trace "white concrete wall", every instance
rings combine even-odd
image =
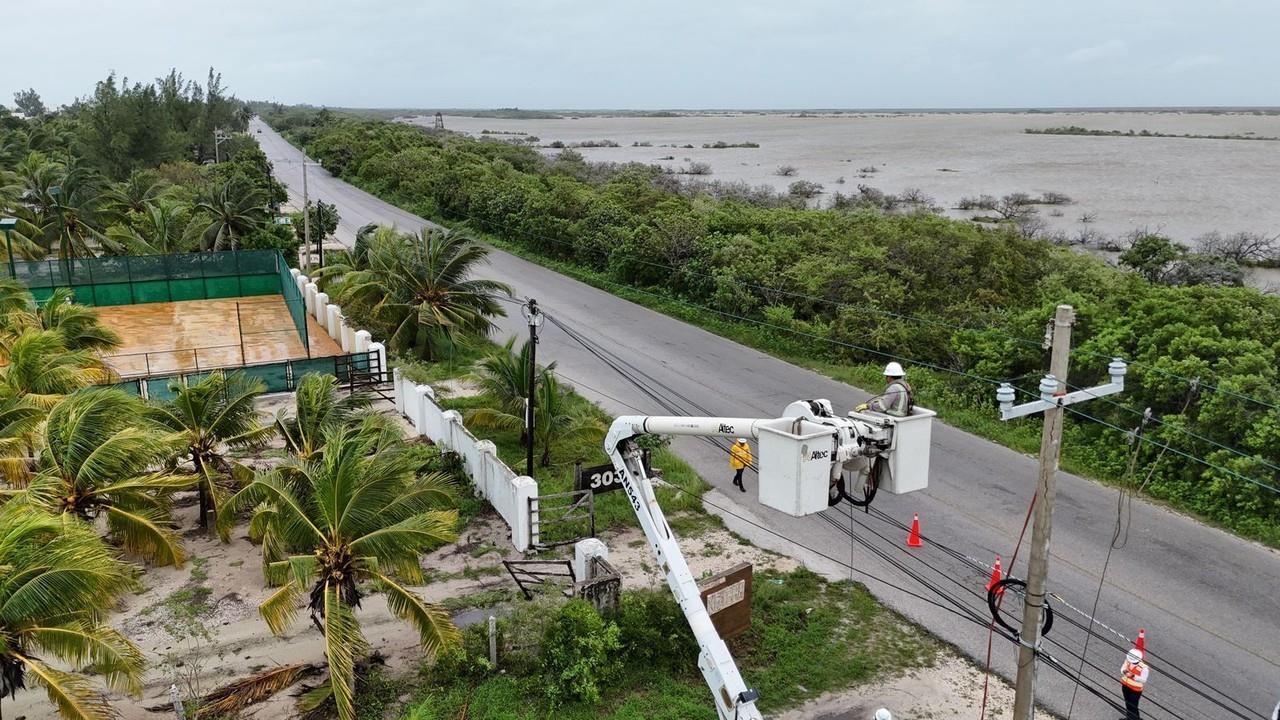
[[[457,453],[478,494],[489,502],[510,527],[512,543],[518,551],[526,551],[531,546],[529,500],[538,494],[536,481],[526,476],[520,476],[497,457],[493,442],[478,439],[464,427],[461,416],[455,411],[442,409],[436,402],[430,386],[413,384],[396,369],[393,373],[396,408],[412,422],[416,431],[427,437],[443,450]]]

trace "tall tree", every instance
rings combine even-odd
[[[169,498],[172,492],[191,485],[191,478],[159,471],[183,439],[152,424],[139,422],[145,411],[141,400],[118,390],[96,387],[71,394],[51,409],[43,430],[37,472],[24,491],[31,506],[91,523],[104,516],[108,532],[128,551],[138,553],[157,565],[181,565],[185,556],[173,528]]]
[[[440,349],[455,341],[458,335],[470,333],[486,334],[494,327],[491,318],[506,315],[496,296],[512,294],[505,283],[472,277],[476,267],[486,260],[489,250],[462,233],[425,227],[418,235],[389,232],[376,232],[369,242],[367,268],[353,269],[342,278],[340,293],[344,303],[351,301],[368,310],[372,320],[387,332],[390,348],[432,360]]]
[[[439,509],[440,488],[448,480],[437,475],[415,477],[418,461],[403,448],[381,448],[377,441],[349,427],[337,426],[327,430],[324,454],[287,460],[281,470],[259,476],[234,498],[237,508],[267,503],[274,507],[273,529],[289,556],[267,567],[268,577],[280,586],[259,608],[272,633],[283,634],[291,624],[304,597],[313,623],[324,635],[330,678],[320,692],[308,693],[308,703],[317,704],[329,697],[342,720],[355,718],[354,692],[356,663],[369,649],[354,612],[369,588],[385,594],[389,610],[416,629],[423,649],[430,655],[459,641],[460,636],[444,608],[428,603],[406,586],[423,582],[419,555],[455,538],[456,511]]]
[[[194,227],[198,232],[200,248],[204,250],[219,250],[236,249],[241,239],[263,228],[267,224],[268,212],[261,192],[242,183],[228,181],[218,186],[212,187],[196,206],[197,212],[201,213],[204,220]]]
[[[216,516],[222,512],[229,494],[228,487],[240,476],[236,469],[223,455],[225,447],[254,447],[266,441],[274,431],[274,427],[262,423],[254,401],[266,389],[260,380],[250,379],[241,372],[226,374],[217,370],[191,386],[175,381],[169,385],[175,395],[173,399],[153,406],[150,416],[163,426],[183,436],[185,449],[184,455],[190,459],[196,472],[200,499],[200,526],[207,529],[210,512]],[[218,526],[225,540],[227,529],[225,523]]]
[[[142,650],[101,620],[111,611],[118,597],[133,587],[134,577],[131,566],[121,561],[84,522],[65,523],[59,518],[36,512],[16,501],[0,507],[0,566],[6,570],[0,580],[0,635],[6,640],[0,647],[0,698],[11,697],[30,684],[44,689],[58,716],[70,720],[106,720],[117,716],[104,697],[81,675],[65,671],[67,666],[103,677],[111,689],[139,694],[145,661]]]
[[[367,414],[372,398],[365,393],[353,393],[343,396],[336,378],[328,374],[308,373],[298,382],[295,393],[295,410],[291,416],[282,409],[276,416],[274,425],[276,430],[284,440],[287,450],[296,457],[306,459],[322,451],[327,438],[326,431],[334,427],[358,424]]]
[[[15,106],[28,118],[40,118],[47,114],[47,109],[37,91],[33,88],[16,92],[14,95]]]

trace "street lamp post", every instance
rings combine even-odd
[[[16,277],[16,271],[12,245],[11,234],[17,223],[17,219],[9,217],[0,219],[0,230],[3,230],[6,240],[7,254],[10,277],[12,278]]]

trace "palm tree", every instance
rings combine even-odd
[[[481,390],[495,399],[498,403],[497,414],[523,417],[523,410],[526,399],[530,396],[529,373],[531,346],[528,340],[523,343],[518,353],[514,351],[515,336],[509,338],[501,348],[488,355],[479,362],[474,376]],[[466,412],[465,419],[470,422],[480,415],[480,424],[496,427],[506,427],[507,423],[497,420],[489,421],[488,416],[496,412],[488,409],[477,409]],[[544,368],[538,369],[533,378],[535,391],[554,370],[557,364],[553,361]],[[518,423],[509,426],[521,428],[520,445],[528,443],[523,419]]]
[[[511,295],[511,289],[504,283],[471,277],[476,266],[485,260],[488,250],[465,235],[442,229],[425,228],[417,235],[378,231],[369,238],[367,267],[353,269],[342,277],[339,293],[343,303],[352,302],[358,308],[367,309],[373,320],[385,329],[391,349],[414,354],[423,359],[434,359],[438,350],[454,342],[460,333],[486,334],[494,327],[491,318],[505,314],[495,297],[499,294]]]
[[[67,347],[62,333],[55,330],[28,330],[10,338],[0,337],[0,358],[7,362],[0,369],[0,393],[25,398],[38,408],[49,409],[66,395],[80,389],[107,381],[112,374],[93,353],[87,350],[72,350]]]
[[[178,438],[154,426],[137,424],[144,411],[141,400],[116,389],[98,388],[73,393],[51,410],[40,437],[41,449],[35,475],[21,493],[32,506],[56,515],[70,516],[90,524],[105,516],[107,530],[126,550],[142,555],[157,565],[181,565],[185,557],[171,524],[169,496],[174,491],[191,485],[191,479],[156,471],[171,455]]]
[[[534,440],[542,448],[540,462],[543,467],[550,466],[553,445],[560,440],[583,435],[603,435],[608,427],[584,404],[572,404],[566,390],[561,387],[554,374],[543,369],[536,391],[534,415]],[[523,416],[496,409],[480,408],[467,411],[466,421],[478,427],[489,427],[507,429],[524,428],[525,420]]]
[[[159,201],[168,184],[156,171],[148,169],[134,170],[126,180],[113,184],[101,194],[101,208],[108,216],[120,221],[145,214],[155,204]]]
[[[221,455],[225,447],[251,447],[263,444],[274,431],[273,426],[261,424],[255,400],[265,389],[264,383],[238,372],[228,375],[216,370],[192,386],[173,381],[169,387],[175,396],[172,400],[154,405],[149,415],[164,427],[183,435],[185,450],[182,455],[189,457],[195,470],[200,499],[200,527],[207,529],[210,511],[217,517],[225,505],[228,493],[224,486],[231,483],[241,474]],[[229,529],[223,522],[218,527],[225,541]]]
[[[205,250],[236,249],[242,238],[266,226],[269,212],[262,192],[242,182],[229,180],[209,190],[211,191],[194,207],[201,214],[191,227],[198,235],[200,249]]]
[[[295,393],[295,412],[291,418],[282,409],[275,418],[275,429],[284,440],[288,451],[295,456],[304,460],[321,451],[326,437],[325,432],[329,427],[359,424],[370,406],[372,398],[365,393],[352,393],[343,397],[337,380],[333,375],[309,373],[298,382]]]
[[[142,651],[117,631],[102,623],[102,618],[111,611],[118,596],[134,586],[132,567],[120,560],[85,523],[64,523],[61,519],[33,511],[18,501],[0,508],[0,565],[5,571],[0,580],[0,638],[0,697],[13,697],[29,683],[44,688],[58,715],[69,720],[105,720],[116,716],[109,704],[83,677],[46,663],[51,658],[61,666],[80,668],[104,677],[109,688],[134,694],[139,693],[145,660]]]
[[[47,302],[37,308],[28,307],[25,311],[9,317],[11,325],[25,330],[46,331],[56,332],[62,338],[63,344],[68,350],[100,352],[118,347],[122,341],[118,334],[100,323],[96,310],[91,307],[75,303],[73,291],[69,288],[55,288]],[[3,300],[5,293],[4,287],[0,284],[0,307],[6,304]]]
[[[419,556],[432,548],[455,539],[456,511],[438,509],[442,497],[448,496],[448,477],[437,473],[416,477],[418,462],[403,444],[388,449],[351,426],[335,425],[325,429],[324,452],[306,459],[289,458],[279,470],[259,476],[233,498],[234,507],[268,506],[270,532],[288,556],[265,567],[268,577],[280,587],[260,606],[260,613],[274,634],[283,634],[291,623],[305,594],[311,620],[325,636],[325,652],[330,674],[326,689],[307,695],[308,704],[317,704],[324,694],[331,698],[341,720],[354,719],[355,663],[369,649],[353,612],[368,590],[384,592],[390,610],[417,630],[423,650],[430,655],[457,642],[461,639],[446,610],[425,601],[405,585],[423,582]]]
[[[58,179],[57,192],[51,187],[46,189],[47,196],[37,199],[44,209],[43,243],[47,251],[64,260],[97,254],[96,250],[110,245],[110,241],[102,231],[99,206],[100,202],[99,190],[94,176],[88,169],[73,165],[65,169]]]

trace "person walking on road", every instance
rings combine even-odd
[[[887,364],[884,371],[886,388],[882,393],[855,408],[858,411],[872,411],[896,417],[904,417],[910,414],[914,404],[913,391],[905,380],[905,372],[900,363],[895,361]]]
[[[1121,669],[1121,681],[1126,710],[1125,720],[1140,720],[1139,702],[1149,675],[1149,667],[1144,661],[1144,652],[1135,648],[1128,651]]]
[[[731,448],[729,454],[729,463],[731,467],[735,472],[732,484],[745,493],[745,487],[743,481],[743,475],[744,469],[752,463],[752,456],[750,448],[746,440],[739,437]]]

